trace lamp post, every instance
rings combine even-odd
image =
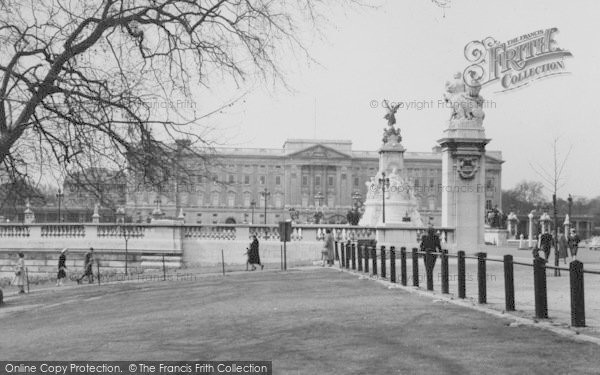
[[[316,223],[314,224],[319,224],[321,219],[323,215],[321,207],[321,203],[324,198],[323,194],[320,191],[316,193],[314,198],[316,202],[315,213],[315,219]]]
[[[59,186],[58,192],[56,195],[58,202],[58,221],[60,224],[61,220],[61,201],[64,196],[64,192],[63,194],[62,191],[60,187]]]
[[[254,214],[254,210],[256,205],[256,201],[253,199],[250,203],[250,204],[252,211],[251,220],[251,224],[253,224]]]
[[[125,274],[127,277],[128,273],[128,241],[131,236],[131,232],[129,226],[128,226],[124,223],[123,222],[120,226],[120,231],[125,241]]]
[[[358,225],[358,223],[360,219],[360,210],[362,195],[357,191],[355,191],[352,195],[351,197],[353,202],[353,206],[350,212],[351,212],[351,216],[348,221],[349,221],[351,225]]]
[[[386,178],[386,176],[385,172],[382,172],[382,178],[379,178],[378,182],[382,190],[382,221],[384,225],[385,223],[385,196],[386,188],[389,187],[390,183],[389,178]]]
[[[267,190],[266,186],[263,191],[260,192],[261,195],[264,199],[264,223],[266,226],[267,222],[267,201],[268,197],[272,194]]]
[[[569,223],[569,227],[568,228],[570,233],[571,226],[570,223],[572,220],[572,209],[573,199],[571,195],[572,194],[569,194],[567,199],[568,203],[568,209]],[[565,233],[565,236],[568,236],[568,233]]]

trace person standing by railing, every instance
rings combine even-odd
[[[256,266],[255,265],[257,264],[261,266],[261,270],[265,268],[263,264],[261,264],[259,250],[259,242],[256,235],[253,235],[253,240],[250,245],[248,249],[247,248],[248,259],[247,263],[251,265],[252,267],[252,271],[256,270]]]
[[[441,252],[442,250],[441,246],[440,239],[432,225],[429,225],[428,231],[422,238],[420,247],[420,251],[425,252],[429,250],[432,252]],[[432,272],[436,262],[437,257],[434,253],[430,257],[424,256],[424,263],[425,267],[428,272]]]
[[[25,271],[24,253],[19,251],[17,261],[14,268],[15,274],[12,284],[19,287],[19,294],[24,294],[25,292],[24,288],[25,284],[25,275],[26,269]]]
[[[325,262],[329,267],[333,266],[335,257],[334,250],[334,239],[330,229],[326,229],[326,234],[324,240],[324,246],[322,252],[322,266],[325,266]]]
[[[548,228],[544,229],[544,233],[540,236],[539,242],[539,246],[542,250],[544,252],[545,260],[547,263],[549,258],[551,250],[554,240],[551,234],[549,233],[548,232]]]
[[[559,259],[562,258],[565,264],[567,263],[566,259],[568,256],[568,242],[566,237],[563,232],[559,231],[558,236],[556,243]]]

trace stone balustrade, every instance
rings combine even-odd
[[[245,264],[246,260],[245,252],[254,234],[259,239],[261,259],[267,263],[280,263],[281,245],[278,225],[223,224],[219,225],[186,225],[181,222],[164,220],[159,222],[147,224],[102,224],[92,223],[30,224],[0,224],[0,254],[11,254],[22,251],[38,258],[43,254],[57,254],[63,248],[69,248],[72,252],[83,253],[91,246],[100,254],[113,254],[115,259],[113,263],[118,267],[119,257],[124,258],[125,248],[130,256],[135,257],[160,256],[164,254],[181,259],[181,264],[187,266],[220,264],[223,255],[227,264]],[[365,227],[359,226],[316,224],[292,225],[291,241],[287,245],[287,259],[292,262],[309,262],[320,258],[326,231],[330,230],[337,241],[375,240],[380,245],[412,248],[418,246],[420,239],[426,228],[419,228],[396,226]],[[454,231],[450,228],[438,228],[443,247],[452,249],[454,242]]]

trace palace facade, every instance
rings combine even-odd
[[[127,187],[126,212],[134,222],[146,221],[158,207],[166,216],[173,217],[183,215],[185,223],[194,224],[243,223],[270,224],[294,217],[297,222],[314,222],[316,214],[325,223],[346,223],[346,214],[358,202],[363,202],[367,192],[366,182],[378,173],[379,155],[377,151],[353,151],[351,140],[288,139],[279,149],[259,148],[218,148],[212,158],[217,161],[217,167],[212,167],[209,178],[203,173],[160,191],[153,189]],[[440,224],[442,185],[442,156],[440,147],[436,147],[430,152],[404,152],[405,172],[419,200],[419,211],[423,217],[433,216],[436,224]],[[502,157],[500,151],[486,151],[486,186],[481,188],[481,193],[486,195],[486,207],[501,206],[501,187]],[[193,170],[203,162],[184,155],[183,165]]]

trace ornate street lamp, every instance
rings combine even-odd
[[[572,209],[573,199],[571,195],[572,194],[569,194],[567,199],[568,203],[568,208],[569,224],[568,229],[570,233],[571,226],[570,223],[572,220]],[[565,233],[565,236],[568,236],[568,233]]]
[[[381,187],[382,191],[382,221],[384,225],[385,223],[385,196],[386,188],[389,188],[390,184],[389,178],[386,178],[386,176],[385,172],[382,172],[382,178],[378,178],[379,186]]]
[[[267,190],[266,186],[263,191],[260,192],[261,195],[264,199],[264,223],[266,226],[267,220],[267,201],[268,197],[272,194]]]
[[[60,187],[59,186],[58,192],[56,195],[58,202],[58,221],[60,224],[61,220],[61,202],[64,196]]]

